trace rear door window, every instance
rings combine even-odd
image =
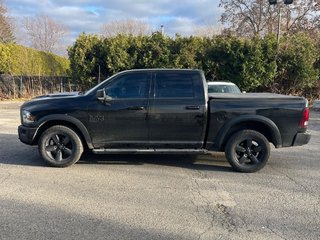
[[[165,73],[157,73],[156,75],[155,88],[155,98],[194,98],[194,87],[193,80],[190,75],[191,74],[172,73],[168,73],[164,72]]]

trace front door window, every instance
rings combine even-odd
[[[146,74],[137,73],[135,74],[130,74],[122,76],[111,83],[110,85],[105,87],[106,93],[109,97],[116,99],[138,98],[147,98],[149,93],[149,84],[148,75]]]

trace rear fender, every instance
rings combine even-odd
[[[242,115],[237,117],[236,117],[227,122],[220,130],[217,135],[217,139],[216,146],[218,149],[222,150],[226,142],[232,133],[232,128],[237,128],[241,129],[241,126],[246,126],[246,130],[251,128],[246,125],[250,124],[254,125],[254,123],[258,123],[258,124],[266,127],[268,129],[261,129],[261,131],[258,130],[260,129],[254,129],[254,128],[251,130],[256,130],[262,133],[267,130],[268,131],[270,131],[271,141],[274,145],[277,149],[278,148],[282,147],[282,141],[280,132],[276,124],[271,120],[263,116],[257,115]]]

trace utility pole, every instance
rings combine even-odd
[[[98,85],[101,81],[101,74],[100,63],[98,66]]]

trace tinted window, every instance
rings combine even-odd
[[[208,85],[208,92],[211,93],[241,93],[240,89],[236,86],[232,85]]]
[[[122,76],[121,76],[113,81],[110,85],[105,88],[107,95],[113,98],[146,98],[148,97],[149,89],[149,80],[148,73],[138,73],[132,74],[133,73]]]
[[[156,77],[155,88],[155,96],[158,98],[173,98],[190,97],[194,97],[194,90],[193,81],[190,76],[189,74],[169,73],[157,73]]]

